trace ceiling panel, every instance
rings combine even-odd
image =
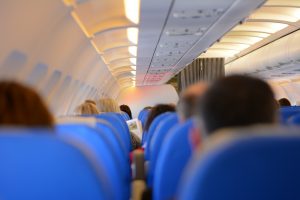
[[[164,83],[181,70],[194,59],[203,51],[204,51],[224,34],[240,21],[247,17],[250,13],[264,2],[264,0],[225,0],[221,1],[217,0],[204,1],[192,0],[179,0],[167,1],[154,0],[150,1],[142,1],[141,8],[140,33],[139,38],[137,61],[137,85],[151,85]],[[224,45],[215,48],[230,50],[229,45]],[[244,47],[249,44],[242,43],[235,47]],[[163,11],[168,15],[164,15],[157,11]],[[240,32],[244,32],[247,30],[235,30]],[[151,30],[147,26],[156,28]]]
[[[215,55],[222,56],[226,58],[226,63],[229,63],[246,55],[282,37],[291,33],[300,28],[300,1],[296,0],[268,0],[263,6],[254,12],[246,19],[241,23],[226,34],[214,45],[201,55],[201,57],[212,57],[214,53]],[[232,45],[231,51],[223,51],[223,49],[218,49],[214,47],[219,46],[225,46],[229,41]],[[241,43],[250,45],[242,48],[236,45]]]

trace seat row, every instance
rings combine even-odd
[[[131,147],[130,137],[128,128],[124,119],[120,114],[112,113],[106,113],[95,116],[74,117],[67,119],[58,120],[57,126],[52,130],[46,129],[2,128],[0,131],[0,160],[1,164],[0,169],[0,196],[4,199],[111,199],[130,199],[130,189],[131,176],[129,154]]]
[[[258,199],[269,198],[280,199],[285,195],[286,199],[293,198],[297,200],[300,196],[295,188],[299,183],[300,147],[299,128],[252,129],[240,130],[236,135],[241,134],[247,136],[229,142],[200,156],[195,155],[190,143],[189,132],[196,126],[192,119],[181,123],[176,113],[166,113],[157,117],[150,127],[146,141],[145,157],[147,161],[147,186],[153,189],[153,199],[168,199],[176,197],[180,199],[220,199],[221,197],[229,199]],[[132,179],[130,168],[129,154],[131,147],[129,131],[123,116],[115,113],[107,113],[99,115],[62,118],[54,130],[2,128],[0,132],[0,194],[3,199],[121,199],[130,199],[131,194],[130,187]]]
[[[180,195],[182,199],[199,199],[198,193],[195,193],[196,197],[188,196],[192,184],[195,192],[199,190],[198,183],[191,183],[191,181],[197,181],[197,180],[190,178],[195,176],[195,174],[198,169],[187,168],[189,162],[199,162],[197,161],[191,161],[194,156],[191,142],[190,133],[195,127],[195,122],[191,119],[181,123],[176,113],[165,113],[158,116],[152,123],[144,140],[145,147],[146,173],[147,188],[152,188],[153,199],[171,199]],[[252,140],[257,140],[257,143],[270,143],[269,141],[278,141],[278,146],[280,149],[281,141],[283,146],[288,146],[288,141],[291,141],[295,137],[299,147],[296,148],[300,150],[300,145],[299,138],[300,136],[298,128],[290,127],[283,128],[279,127],[275,129],[268,128],[247,133],[244,135],[256,135],[253,138],[249,137],[249,141],[242,140],[235,143],[233,143],[238,145],[234,151],[242,146],[238,143],[251,143]],[[300,110],[297,106],[292,108],[284,108],[280,110],[281,118],[286,117],[286,110],[289,109],[296,113]],[[275,157],[278,152],[270,151],[266,148],[265,148],[260,150],[263,155],[265,153]],[[259,166],[260,160],[261,158],[257,157],[252,160],[254,166]],[[291,162],[297,165],[299,164],[300,160],[295,156]],[[286,174],[288,180],[293,176],[289,173],[297,173],[286,171],[282,174]],[[270,137],[269,138],[263,137],[261,139],[259,132],[263,135],[269,133]],[[263,176],[268,180],[265,182],[271,182],[272,176]],[[270,167],[271,160],[266,159],[266,166]],[[268,169],[256,169],[261,170],[259,173],[267,172]],[[218,181],[217,176],[212,178],[213,181]],[[288,186],[285,186],[282,191],[286,192]],[[230,175],[238,177],[241,174],[234,174]],[[201,164],[199,164],[199,170],[203,170]],[[224,186],[225,188],[227,184],[223,181]],[[273,148],[277,148],[275,142]],[[193,171],[190,173],[186,173],[185,171]],[[189,185],[189,187],[182,187],[185,185]],[[300,152],[294,153],[292,155],[300,153]],[[281,158],[277,159],[279,163]],[[235,160],[239,158],[231,158]],[[247,158],[246,153],[244,158]],[[244,174],[244,171],[239,172]],[[287,152],[292,150],[290,148]],[[259,180],[260,176],[256,178]],[[219,196],[221,200],[222,195]],[[200,160],[198,158],[194,160]],[[259,146],[264,144],[259,144]],[[189,174],[185,176],[184,174]]]

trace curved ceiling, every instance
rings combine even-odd
[[[140,0],[64,0],[65,5],[72,8],[71,15],[89,39],[91,43],[121,87],[127,87],[135,85],[148,85],[163,84],[181,70],[201,53],[243,19],[264,2],[264,0],[212,0],[208,1],[190,0],[146,0],[142,1],[140,6]],[[230,51],[235,51],[229,44],[233,42],[228,37],[227,45],[216,47],[219,49],[227,49]],[[242,49],[250,45],[245,41],[240,41],[240,44],[233,45],[237,48]],[[250,22],[249,26],[257,27],[260,24],[250,24],[259,22]],[[236,32],[246,32],[237,28]],[[251,38],[256,41],[260,36]],[[274,11],[270,10],[270,16]],[[264,32],[268,32],[267,28]],[[237,37],[233,35],[229,37]]]
[[[136,61],[135,61],[137,54],[138,31],[139,15],[139,0],[64,0],[65,4],[73,8],[72,15],[87,37],[90,38],[91,43],[116,79],[121,87],[126,87],[135,85],[135,81],[132,81],[131,77],[135,77]],[[127,81],[120,81],[119,77],[126,77]]]

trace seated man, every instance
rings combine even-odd
[[[206,90],[207,88],[207,84],[204,82],[200,82],[189,86],[185,91],[184,90],[180,96],[180,98],[177,107],[177,111],[180,117],[181,122],[182,121],[185,121],[190,118],[194,116],[196,112],[197,103],[198,99],[200,99]]]
[[[198,123],[202,132],[203,132],[205,136],[209,135],[222,128],[233,127],[240,127],[258,124],[271,124],[276,122],[276,116],[277,110],[276,103],[274,99],[274,95],[268,84],[261,80],[256,78],[239,75],[234,75],[223,78],[213,83],[201,99],[197,111]]]

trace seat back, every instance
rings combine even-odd
[[[16,130],[2,129],[0,132],[0,189],[0,195],[2,199],[16,200],[23,199],[42,199],[46,200],[61,199],[101,199],[114,198],[112,190],[106,183],[108,180],[100,165],[96,166],[91,154],[78,144],[71,144],[59,138],[51,131],[38,130],[34,129],[28,130]]]
[[[143,129],[145,126],[145,124],[147,120],[147,118],[150,112],[150,110],[146,109],[142,109],[144,110],[141,110],[138,116],[138,118],[141,122]]]
[[[146,150],[145,153],[145,157],[147,161],[149,159],[148,154],[149,153],[147,147],[150,143],[153,135],[156,130],[156,129],[160,123],[166,119],[166,117],[170,115],[172,113],[170,112],[167,112],[163,113],[157,116],[152,122],[150,126],[148,131],[142,136],[145,137],[144,142],[145,140],[144,144],[143,144]]]
[[[123,120],[121,115],[117,115],[116,113],[102,113],[104,114],[96,115],[97,120],[98,119],[101,119],[106,121],[109,123],[116,129],[117,133],[121,136],[122,140],[124,143],[128,152],[130,152],[132,148],[131,143],[130,135],[128,127],[125,121]]]
[[[160,153],[161,147],[164,142],[164,140],[168,133],[171,128],[178,124],[179,120],[179,119],[176,113],[172,113],[163,120],[158,126],[152,137],[150,144],[146,150],[148,150],[149,163],[148,168],[148,172],[147,183],[148,187],[152,187],[153,181],[153,175],[155,170],[157,159]]]
[[[293,125],[300,125],[300,113],[298,113],[293,115],[287,120],[287,122],[288,124]]]
[[[197,158],[189,169],[187,169],[187,175],[182,184],[183,188],[179,195],[179,199],[185,199],[194,200],[198,199],[205,200],[217,200],[222,199],[241,200],[254,200],[252,199],[260,200],[271,199],[275,200],[292,199],[300,199],[300,191],[298,186],[300,185],[300,141],[299,132],[292,136],[286,135],[289,132],[282,132],[282,135],[256,136],[251,136],[247,138],[239,139],[228,143],[202,156],[202,159]]]
[[[130,119],[129,115],[125,112],[122,111],[121,114],[123,118],[125,121],[130,120]]]
[[[280,117],[280,121],[282,124],[286,124],[288,123],[288,119],[292,116],[296,114],[300,113],[300,106],[287,106],[285,107],[281,107],[279,111]]]
[[[125,168],[129,169],[129,162],[122,162],[117,154],[118,153],[113,147],[110,141],[108,134],[103,133],[103,130],[98,129],[90,127],[84,124],[61,124],[56,127],[57,133],[68,140],[75,140],[90,150],[94,155],[99,165],[101,164],[106,174],[109,174],[109,183],[114,190],[114,194],[116,195],[116,199],[128,199],[130,194],[130,189],[129,187],[130,183],[129,174],[129,170],[124,171]]]
[[[187,163],[191,156],[192,152],[191,146],[189,140],[189,131],[193,128],[194,124],[192,120],[189,120],[183,124],[176,125],[168,134],[165,139],[161,149],[160,155],[158,157],[154,173],[153,182],[153,191],[154,199],[169,199],[173,198],[175,194],[178,187],[179,181],[182,175],[184,169]]]

